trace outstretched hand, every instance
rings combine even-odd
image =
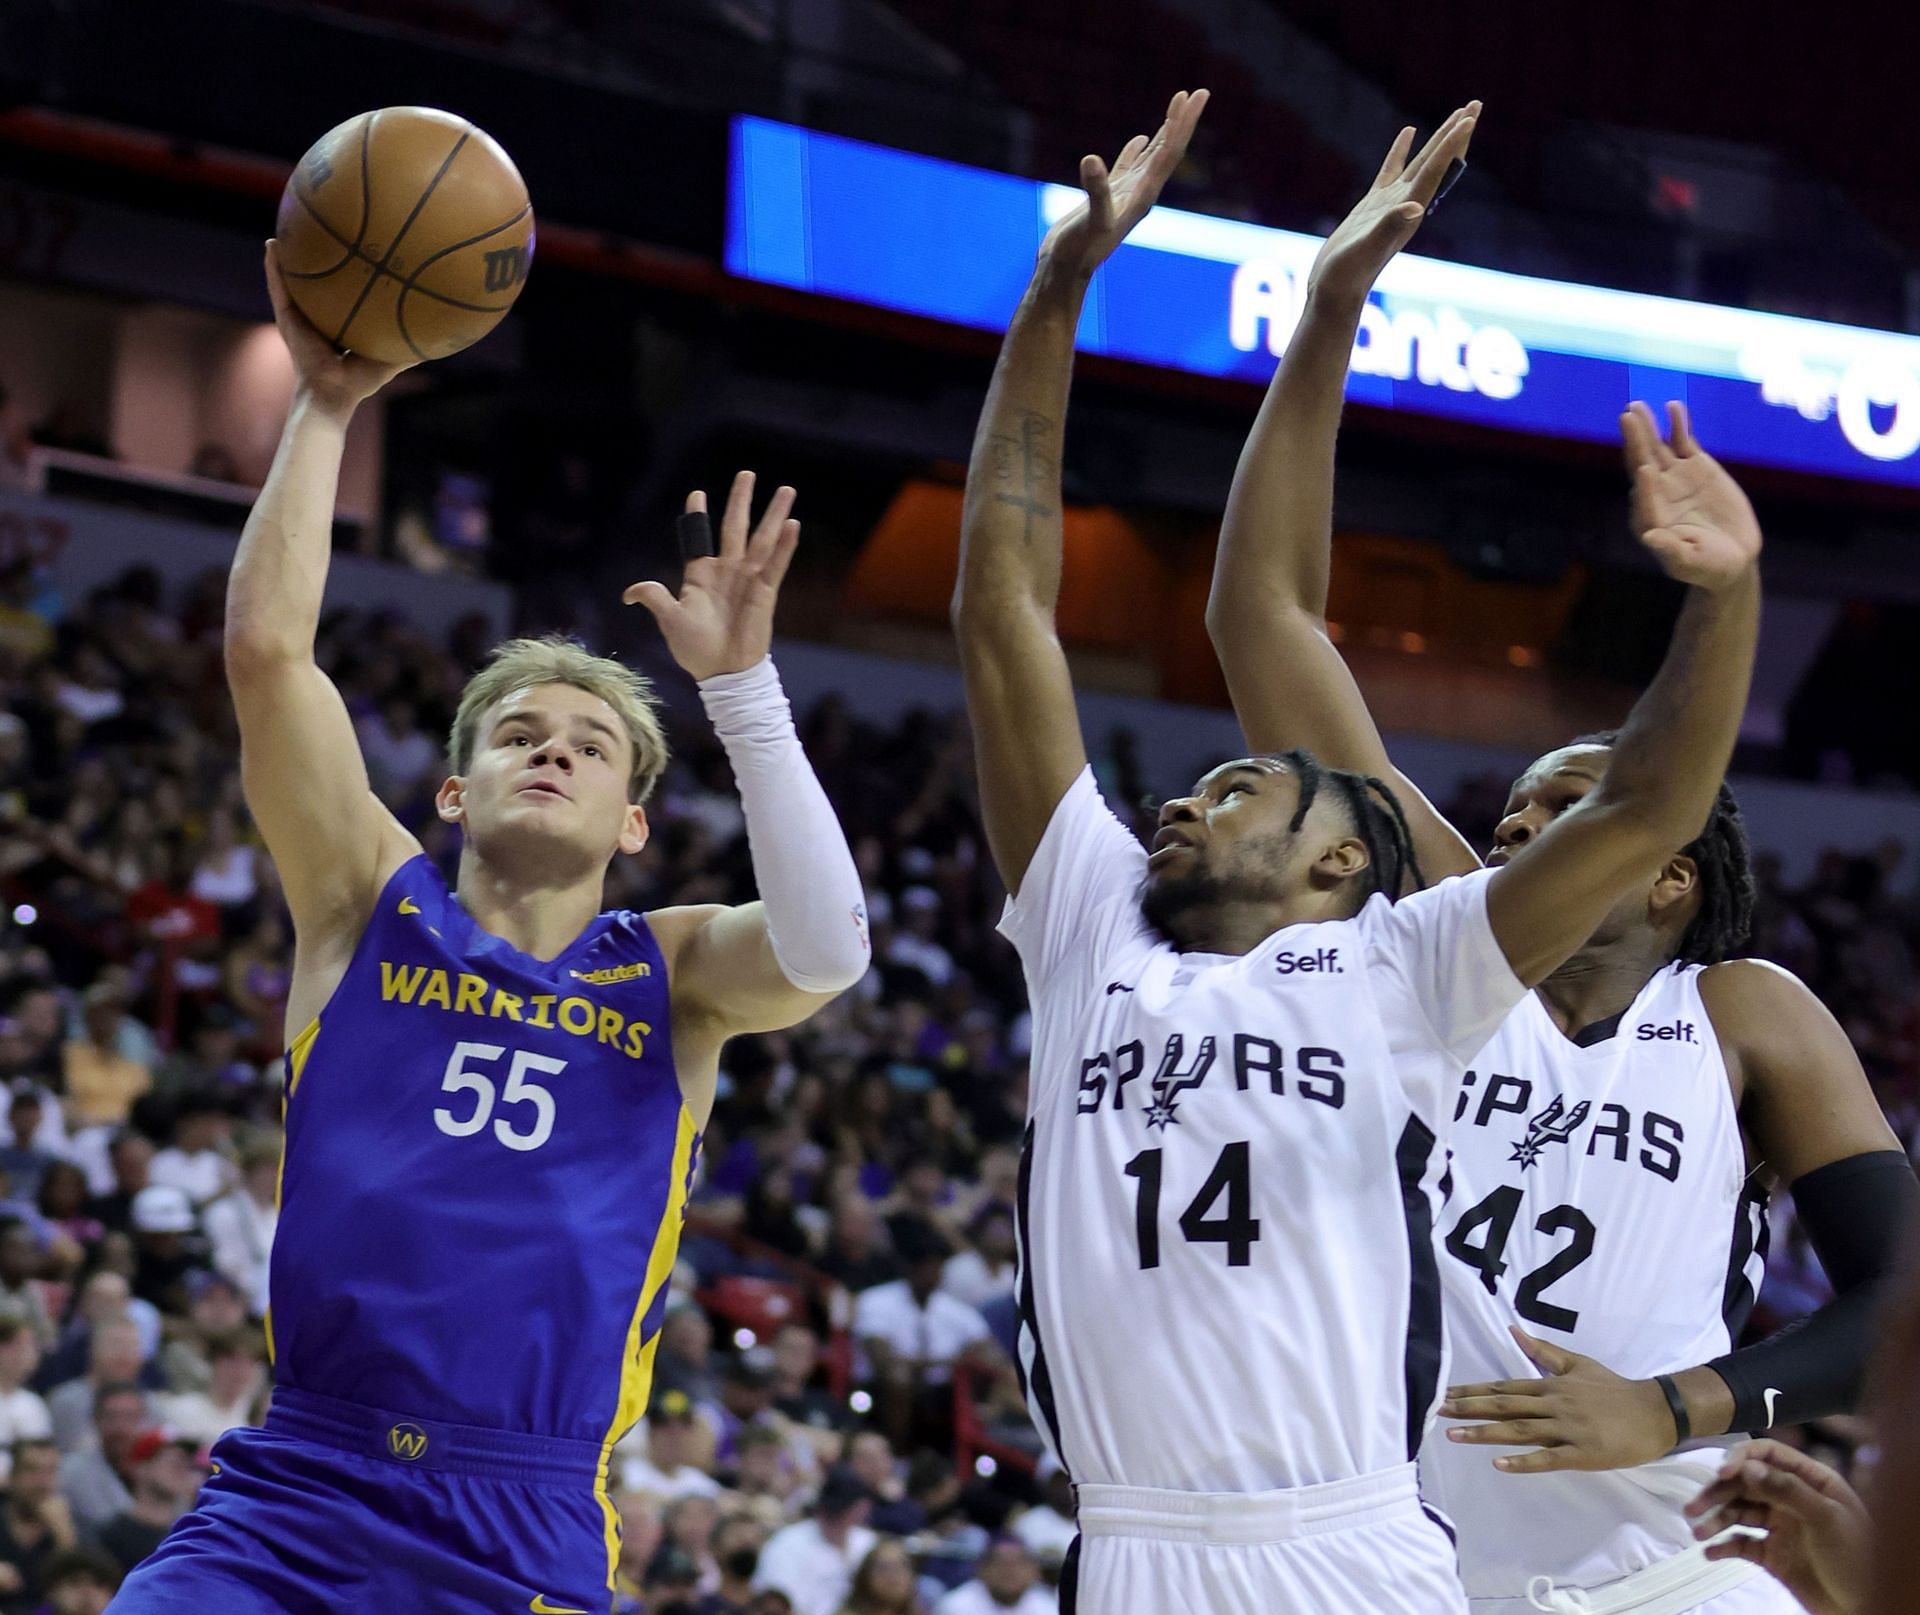
[[[1064,269],[1090,277],[1155,204],[1166,181],[1182,160],[1210,93],[1203,89],[1174,94],[1161,128],[1151,137],[1136,134],[1121,151],[1110,169],[1096,154],[1082,157],[1079,178],[1088,200],[1057,221],[1042,244],[1041,257]]]
[[[417,361],[396,365],[379,363],[361,355],[340,352],[306,318],[292,302],[279,261],[277,241],[269,240],[265,248],[265,274],[275,320],[293,362],[297,386],[325,407],[346,414]]]
[[[1863,1501],[1843,1477],[1827,1466],[1776,1441],[1762,1439],[1732,1449],[1716,1478],[1684,1507],[1696,1538],[1707,1541],[1736,1526],[1747,1528],[1707,1547],[1709,1560],[1742,1559],[1762,1566],[1814,1615],[1855,1615],[1866,1608],[1871,1523]]]
[[[1477,99],[1456,110],[1431,136],[1419,153],[1408,159],[1415,132],[1411,126],[1400,130],[1370,188],[1324,243],[1309,275],[1309,288],[1363,300],[1386,264],[1409,242],[1430,210],[1453,162],[1464,162],[1482,105]]]
[[[1676,1428],[1664,1395],[1653,1381],[1627,1379],[1593,1359],[1539,1339],[1512,1325],[1510,1334],[1545,1377],[1452,1386],[1439,1410],[1444,1418],[1481,1421],[1447,1428],[1446,1438],[1457,1443],[1532,1447],[1537,1450],[1495,1458],[1494,1466],[1511,1474],[1634,1467],[1665,1455],[1673,1447]]]
[[[1639,539],[1673,579],[1711,592],[1726,588],[1744,576],[1757,559],[1762,543],[1758,520],[1744,492],[1720,464],[1694,439],[1683,403],[1667,403],[1671,441],[1663,441],[1651,410],[1636,400],[1620,418],[1628,472],[1633,479],[1632,522]]]
[[[655,580],[635,583],[624,592],[624,603],[643,605],[655,618],[677,663],[696,680],[747,670],[769,654],[777,593],[797,546],[801,523],[789,517],[796,495],[792,486],[778,487],[759,522],[748,534],[755,474],[744,470],[735,477],[721,522],[718,554],[687,561],[679,596]],[[687,497],[687,512],[705,512],[707,496],[698,489]]]

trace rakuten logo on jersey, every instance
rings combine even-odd
[[[1298,973],[1344,973],[1344,967],[1339,964],[1339,948],[1327,947],[1308,953],[1298,954],[1284,950],[1275,956],[1275,968],[1278,975],[1289,976]]]
[[[1669,1024],[1642,1023],[1636,1027],[1636,1039],[1640,1041],[1677,1041],[1692,1044],[1697,1042],[1694,1023],[1677,1020]]]

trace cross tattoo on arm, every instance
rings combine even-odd
[[[997,434],[991,439],[996,502],[1014,507],[1023,514],[1023,545],[1031,547],[1035,519],[1051,519],[1058,509],[1043,498],[1035,483],[1057,481],[1057,465],[1047,445],[1055,430],[1055,423],[1034,411],[1025,411],[1020,416],[1018,433]],[[1008,491],[1017,484],[1018,491]]]

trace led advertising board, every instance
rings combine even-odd
[[[1349,374],[1348,397],[1370,405],[1577,440],[1614,441],[1618,413],[1630,399],[1685,399],[1706,445],[1732,459],[1807,472],[1920,487],[1920,337],[1501,272],[1405,253],[1385,270],[1367,307]],[[1079,191],[743,116],[732,125],[726,268],[741,277],[988,330],[1002,330],[1022,292],[1040,239]],[[1298,320],[1308,270],[1321,238],[1162,206],[1146,218],[1096,278],[1077,339],[1080,350],[1189,372],[1265,383]]]

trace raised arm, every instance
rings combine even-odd
[[[1621,419],[1627,462],[1634,480],[1633,517],[1641,540],[1669,574],[1689,587],[1664,664],[1620,731],[1600,785],[1492,878],[1487,895],[1489,920],[1517,977],[1530,986],[1545,978],[1586,940],[1619,898],[1695,837],[1708,817],[1733,750],[1747,695],[1759,627],[1759,524],[1738,485],[1693,439],[1683,406],[1669,403],[1672,443],[1663,443],[1650,411],[1636,403]]]
[[[1075,334],[1091,276],[1151,207],[1182,156],[1208,96],[1206,91],[1176,94],[1158,133],[1131,139],[1109,171],[1097,156],[1082,158],[1080,177],[1089,200],[1048,232],[1032,278],[1007,332],[976,433],[967,477],[959,577],[952,606],[976,751],[985,830],[999,873],[1008,890],[1016,893],[1055,808],[1087,761],[1068,668],[1054,625],[1062,562],[1060,467]]]
[[[242,533],[227,587],[224,659],[241,732],[244,795],[278,869],[296,931],[301,974],[345,959],[365,924],[385,875],[419,847],[372,793],[355,731],[337,688],[315,662],[314,646],[330,558],[333,508],[347,427],[357,406],[399,371],[337,352],[292,308],[270,243],[266,271],[276,319],[293,359],[296,389],[276,458]]]
[[[1463,162],[1481,105],[1475,101],[1455,112],[1410,161],[1413,129],[1401,130],[1370,189],[1325,243],[1309,275],[1302,317],[1287,346],[1238,463],[1222,525],[1206,619],[1244,733],[1252,749],[1270,753],[1303,746],[1326,764],[1383,778],[1401,799],[1422,870],[1431,880],[1480,867],[1471,846],[1393,765],[1353,676],[1326,631],[1335,447],[1349,362],[1368,295],[1382,269],[1414,235],[1456,162]]]
[[[798,545],[800,524],[789,516],[796,496],[791,486],[777,489],[758,524],[749,529],[754,476],[744,470],[736,477],[723,516],[717,553],[708,540],[704,493],[690,495],[682,525],[697,534],[679,594],[652,580],[630,586],[624,599],[647,608],[658,624],[677,663],[697,681],[702,703],[734,769],[760,900],[737,906],[709,905],[662,911],[649,918],[670,962],[676,1060],[697,1117],[705,1119],[720,1044],[731,1035],[795,1025],[862,977],[870,959],[862,885],[843,831],[802,749],[769,649],[778,590]]]

